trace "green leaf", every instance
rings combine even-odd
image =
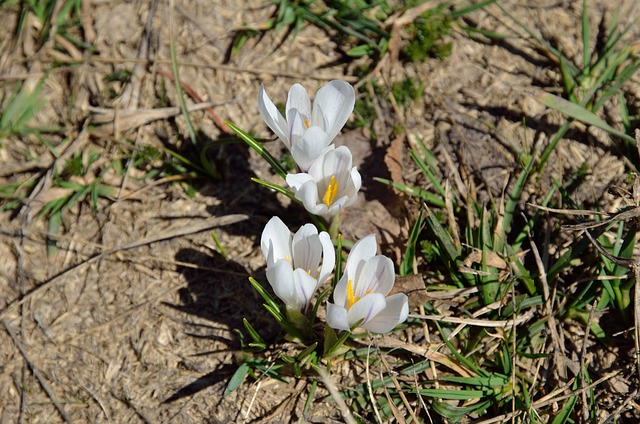
[[[475,390],[463,390],[433,389],[423,389],[416,391],[420,394],[424,396],[442,399],[457,400],[469,400],[481,398],[487,396],[493,395],[493,390],[486,388],[487,389]]]
[[[413,264],[415,259],[416,253],[416,245],[422,228],[423,218],[423,210],[421,210],[417,219],[413,227],[407,243],[407,246],[405,252],[404,257],[399,269],[399,274],[403,276],[413,272]]]
[[[242,363],[231,378],[225,390],[224,395],[225,396],[236,390],[243,382],[249,370],[249,366],[245,363]]]
[[[420,197],[425,201],[434,206],[439,207],[445,207],[445,201],[440,197],[432,193],[422,189],[405,185],[406,184],[397,183],[387,179],[375,177],[373,179],[386,185],[391,186],[399,190],[412,196]]]
[[[477,10],[484,8],[489,5],[496,2],[498,0],[483,0],[461,9],[452,11],[450,16],[453,20],[463,16],[471,13]]]
[[[443,247],[447,254],[449,260],[454,261],[458,259],[461,255],[461,250],[455,246],[452,237],[440,223],[434,213],[429,210],[428,209],[428,213],[426,222],[428,226],[434,234],[435,237],[439,244]]]
[[[509,194],[507,204],[506,202],[503,223],[503,232],[505,236],[509,234],[513,217],[520,200],[523,191],[526,185],[529,176],[533,168],[534,162],[533,158],[529,157],[525,166],[519,175],[517,180]]]
[[[194,128],[187,108],[182,89],[176,52],[173,34],[169,34],[169,40],[170,54],[173,76],[174,74],[176,92],[181,112],[185,120],[191,141],[194,146],[197,146],[198,142],[195,130]]]
[[[44,104],[39,97],[42,88],[48,76],[48,72],[38,83],[32,90],[24,83],[22,87],[9,101],[5,108],[0,115],[0,134],[5,134],[14,131],[18,133]]]
[[[266,160],[274,171],[284,179],[286,179],[287,172],[286,172],[275,158],[264,148],[262,144],[246,133],[229,121],[225,121],[226,125],[243,141],[252,148]]]
[[[275,311],[284,319],[284,317],[277,303],[269,293],[265,290],[261,284],[256,281],[253,277],[249,277],[250,282],[254,288],[271,308]]]
[[[301,363],[304,363],[312,354],[316,348],[319,342],[315,342],[309,346],[296,356],[296,360]]]
[[[252,176],[251,181],[255,182],[263,186],[282,194],[299,204],[303,204],[300,200],[296,198],[294,193],[290,190],[286,188],[273,183],[256,178]]]
[[[307,399],[306,399],[303,411],[303,419],[309,413],[310,407],[313,401],[317,387],[317,380],[313,380],[309,389],[309,393]]]
[[[60,233],[60,228],[62,224],[61,212],[62,211],[58,210],[50,216],[48,224],[48,234],[56,235]],[[54,238],[47,237],[47,255],[50,257],[54,256],[57,252],[57,244]]]
[[[582,5],[582,18],[581,22],[582,26],[582,33],[583,55],[583,75],[590,75],[591,50],[590,49],[590,30],[589,25],[590,25],[588,13],[587,8],[586,0],[583,0]]]
[[[326,355],[335,344],[338,339],[337,335],[334,329],[329,326],[330,325],[324,324],[324,337],[323,354]]]
[[[578,396],[571,396],[565,404],[561,411],[556,416],[552,422],[552,424],[563,424],[571,421],[570,420],[571,414],[577,402]]]
[[[351,57],[358,57],[371,55],[372,54],[377,50],[369,45],[359,45],[347,51],[347,55]]]
[[[429,180],[440,194],[440,196],[444,198],[446,194],[445,190],[440,183],[432,170],[413,150],[409,150],[410,155],[414,161],[418,166],[423,173]]]
[[[333,289],[337,284],[342,276],[342,263],[343,259],[342,254],[342,236],[339,232],[337,239],[336,250],[336,260],[334,276],[333,283]]]
[[[249,334],[253,340],[253,343],[250,343],[250,345],[255,345],[255,347],[265,346],[266,348],[266,343],[264,340],[255,329],[254,329],[246,318],[243,318],[243,323]]]
[[[561,112],[573,118],[594,126],[604,130],[631,143],[635,143],[635,139],[632,137],[612,127],[603,120],[588,110],[581,106],[549,93],[543,93],[536,98],[537,101],[548,107]]]
[[[326,298],[331,292],[333,288],[331,285],[321,292],[316,301],[312,310],[311,317],[310,327],[313,328],[315,321],[317,317],[317,313],[319,306],[323,303]]]
[[[282,314],[279,309],[274,308],[270,305],[264,304],[265,309],[275,318],[278,323],[294,340],[294,341],[301,342],[305,339],[304,337],[296,327],[290,323],[288,319],[284,316]]]
[[[471,414],[480,414],[495,403],[494,399],[490,399],[480,402],[474,403],[469,406],[461,407],[456,407],[448,403],[439,401],[434,399],[432,402],[433,409],[439,414],[453,422],[459,422],[466,418]]]

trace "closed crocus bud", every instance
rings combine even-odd
[[[392,261],[387,256],[376,255],[377,245],[373,233],[357,242],[353,247],[347,259],[344,274],[336,286],[333,295],[334,303],[327,302],[327,324],[334,329],[348,331],[357,323],[361,321],[360,327],[376,333],[385,333],[390,331],[396,326],[406,320],[408,315],[408,297],[404,294],[388,295],[394,285],[395,275]]]

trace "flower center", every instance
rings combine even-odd
[[[330,180],[329,184],[324,194],[323,199],[324,203],[328,206],[331,206],[333,202],[334,202],[337,195],[338,189],[338,183],[337,183],[335,175],[333,175]]]
[[[360,296],[355,296],[354,288],[353,287],[352,280],[348,280],[347,287],[347,310],[349,310],[354,304],[358,302],[361,298]],[[365,294],[365,295],[369,294],[373,291],[372,290],[368,290]]]
[[[308,129],[310,126],[309,121],[306,119],[303,120],[304,126]]]
[[[347,287],[347,309],[349,310],[360,298],[355,296],[355,295],[353,287],[352,280],[348,280]]]

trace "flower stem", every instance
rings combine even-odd
[[[337,240],[340,224],[340,213],[336,214],[332,221],[330,225],[329,232],[329,234],[332,240]]]

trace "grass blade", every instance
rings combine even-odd
[[[284,187],[253,177],[252,176],[251,181],[255,182],[263,186],[282,194],[286,196],[299,204],[303,204],[300,200],[295,197],[295,193],[288,189]]]
[[[461,256],[461,252],[455,245],[451,236],[439,222],[437,218],[433,212],[428,211],[427,220],[427,224],[431,230],[434,234],[435,238],[439,244],[443,247],[450,261],[454,262]]]
[[[266,346],[266,342],[264,340],[246,318],[243,318],[243,323],[249,334],[253,340],[253,343],[250,343],[250,347],[252,345],[261,345],[259,346],[264,347]]]
[[[588,15],[587,8],[586,0],[583,0],[582,5],[582,33],[583,55],[583,75],[589,75],[590,73],[591,51],[590,50],[590,31],[589,24],[590,24]]]
[[[635,139],[632,137],[612,127],[603,120],[588,110],[581,106],[549,93],[543,93],[535,99],[547,107],[548,107],[561,112],[572,118],[579,120],[585,123],[602,129],[630,143],[635,143]]]
[[[413,271],[413,266],[416,254],[416,245],[422,228],[423,218],[423,210],[421,210],[417,219],[413,227],[407,243],[404,257],[399,269],[399,275],[407,275]]]
[[[445,201],[440,197],[432,193],[422,189],[405,185],[406,184],[397,183],[387,179],[376,177],[374,177],[374,180],[397,189],[412,196],[419,197],[433,206],[441,208],[445,206]]]
[[[256,141],[253,137],[246,133],[229,121],[225,121],[225,124],[243,141],[252,148],[266,160],[274,171],[284,179],[286,179],[287,172],[285,171],[279,163],[264,147],[260,142]]]
[[[249,370],[249,365],[245,363],[242,363],[231,378],[225,390],[224,395],[225,396],[231,393],[237,389],[243,382]]]
[[[186,105],[182,88],[181,83],[178,66],[173,33],[173,14],[170,13],[170,31],[169,44],[172,70],[175,80],[175,87],[180,108],[188,129],[189,135],[193,145],[197,147],[197,136],[189,115]]]
[[[410,149],[409,152],[413,160],[423,173],[429,180],[434,186],[440,194],[441,198],[445,196],[445,191],[444,189],[438,180],[435,175],[427,165],[414,151]]]

